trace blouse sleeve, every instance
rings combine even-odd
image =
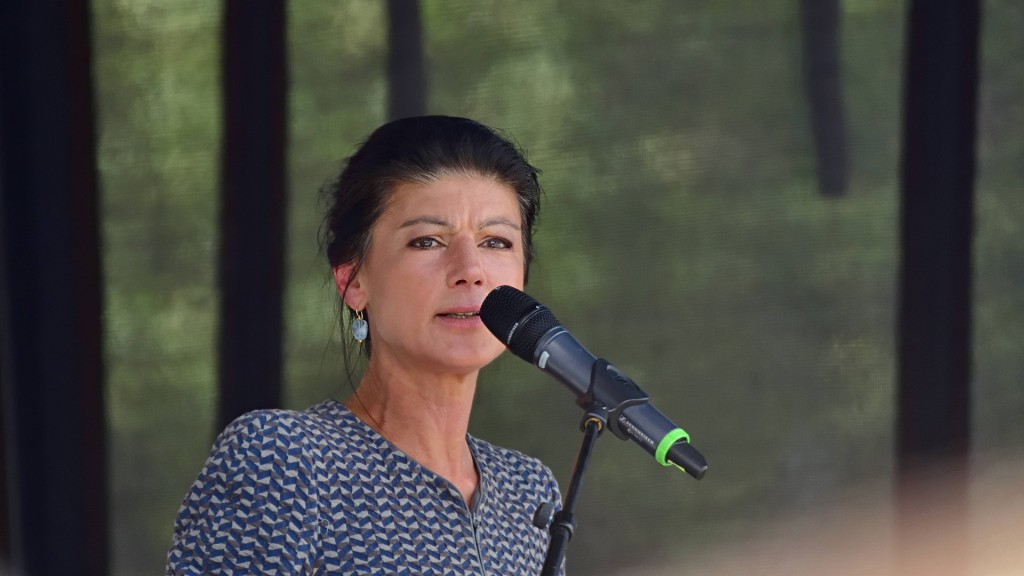
[[[308,574],[312,572],[317,539],[317,497],[313,477],[313,467],[300,421],[281,412],[262,411],[246,414],[230,424],[218,438],[204,467],[185,498],[176,518],[172,543],[168,556],[166,571],[167,575]]]

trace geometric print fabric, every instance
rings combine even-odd
[[[185,498],[177,516],[166,575],[246,574],[443,575],[539,575],[550,535],[532,524],[533,513],[543,502],[560,500],[557,484],[550,470],[534,458],[466,436],[481,478],[470,509],[454,486],[406,455],[336,401],[328,400],[303,411],[263,410],[245,414],[230,424],[219,436],[206,463]]]

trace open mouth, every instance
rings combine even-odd
[[[447,313],[439,314],[439,316],[453,318],[465,319],[474,317],[479,316],[479,312],[457,312],[455,313]]]

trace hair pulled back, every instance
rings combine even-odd
[[[490,177],[512,188],[517,195],[522,219],[523,245],[527,272],[533,255],[532,240],[534,222],[538,213],[541,189],[537,178],[538,170],[529,164],[516,146],[487,127],[471,119],[443,116],[422,116],[391,121],[375,130],[346,161],[341,174],[326,190],[329,204],[324,223],[323,248],[331,267],[354,262],[358,266],[369,247],[371,228],[383,213],[396,185],[404,183],[429,183],[449,174],[466,174]]]
[[[533,257],[533,228],[538,213],[541,190],[537,176],[539,171],[529,164],[518,147],[489,128],[471,119],[445,116],[423,116],[395,120],[376,129],[345,162],[339,177],[325,188],[324,192],[328,206],[322,230],[321,244],[330,266],[354,264],[353,275],[359,270],[370,246],[372,228],[385,211],[396,185],[407,183],[429,184],[447,175],[476,175],[491,178],[510,187],[516,193],[522,220],[522,243],[524,255],[524,278],[528,278],[529,267]]]

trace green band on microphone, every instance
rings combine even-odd
[[[670,466],[675,464],[666,460],[666,456],[669,450],[675,443],[681,439],[689,442],[690,437],[682,428],[676,428],[665,435],[659,444],[655,452],[655,460],[665,466]]]

